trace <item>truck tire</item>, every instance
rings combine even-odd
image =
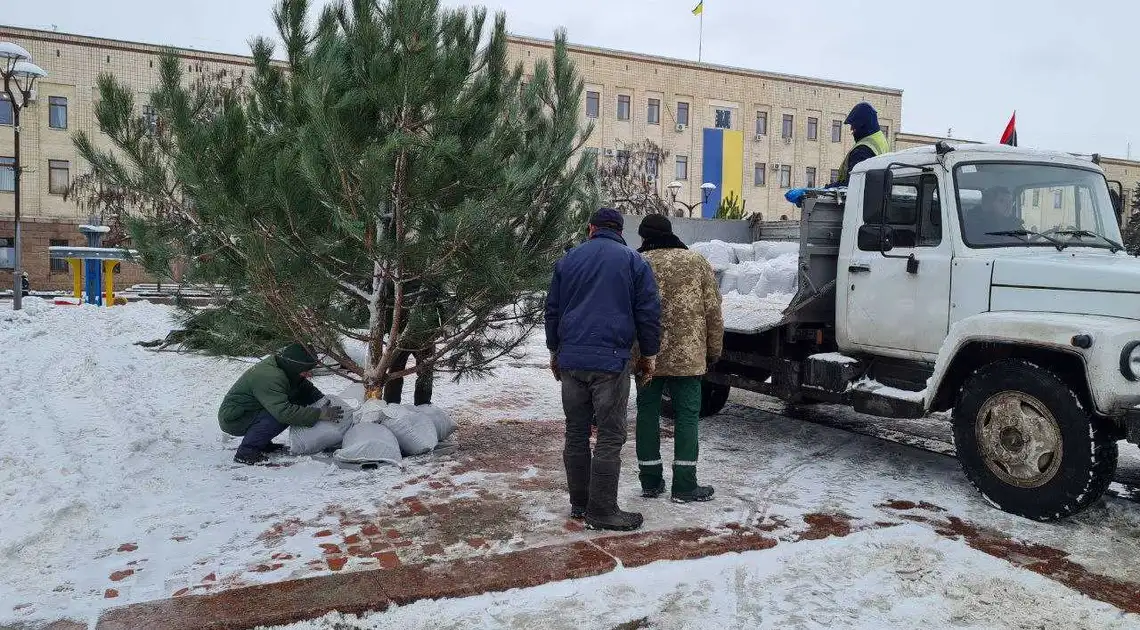
[[[701,408],[699,414],[701,418],[709,417],[718,414],[726,406],[731,387],[702,380]],[[662,397],[661,416],[667,418],[674,419],[675,415],[671,400],[667,390]]]
[[[1048,370],[1019,359],[1007,359],[980,368],[963,385],[953,412],[953,429],[958,458],[967,478],[988,502],[1002,510],[1033,520],[1052,521],[1078,513],[1098,500],[1111,482],[1117,465],[1117,444],[1111,426],[1085,409],[1070,385]]]

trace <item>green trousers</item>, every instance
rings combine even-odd
[[[663,476],[663,467],[660,449],[660,418],[663,392],[667,389],[671,397],[675,420],[674,452],[672,492],[689,492],[697,486],[696,467],[698,456],[698,423],[702,394],[701,377],[657,377],[637,391],[636,450],[639,467],[639,476],[643,489],[654,489],[661,483]]]

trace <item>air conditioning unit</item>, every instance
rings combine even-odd
[[[614,157],[615,155],[615,150],[611,148],[608,148],[604,149],[603,154],[607,157]]]
[[[769,170],[774,171],[779,171],[782,165],[778,163],[773,163],[769,165]]]
[[[784,144],[789,145],[792,143],[793,138],[789,136],[784,136],[783,139]]]
[[[681,133],[679,132],[683,132],[687,129],[687,125],[681,123],[677,123],[675,127],[676,132]]]
[[[646,180],[651,183],[655,182],[657,178],[657,176],[653,174],[649,174],[646,176]]]
[[[763,141],[764,137],[765,137],[764,134],[755,134],[754,139],[755,142],[759,142]]]

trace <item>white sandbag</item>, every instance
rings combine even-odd
[[[363,383],[353,383],[344,389],[339,395],[340,398],[350,405],[354,409],[359,407],[365,401],[365,389]]]
[[[726,272],[735,274],[737,281],[734,290],[742,294],[746,294],[751,293],[755,286],[759,282],[768,263],[764,261],[749,261],[736,266]],[[722,283],[722,293],[726,293],[723,289]]]
[[[770,260],[765,264],[759,280],[750,292],[754,296],[762,298],[778,294],[794,294],[797,288],[798,258],[790,253]]]
[[[729,243],[734,252],[737,263],[743,263],[755,260],[754,247],[752,243]]]
[[[439,442],[443,442],[457,430],[457,423],[444,411],[434,405],[428,404],[414,407],[416,411],[425,415],[431,419],[436,429],[437,437]]]
[[[366,463],[381,462],[399,464],[402,460],[400,446],[395,436],[390,429],[381,424],[365,422],[353,424],[344,435],[342,447],[333,454],[334,459],[347,463]]]
[[[376,423],[381,422],[384,418],[384,410],[387,404],[381,400],[377,399],[369,399],[359,406],[355,411],[353,417],[353,421],[357,423]]]
[[[742,275],[742,270],[740,266],[733,266],[719,274],[719,284],[721,293],[724,294],[740,290],[739,285]]]
[[[760,241],[752,244],[753,250],[753,260],[758,261],[765,261],[789,254],[794,254],[798,256],[799,244],[796,242],[772,241]]]
[[[713,267],[715,271],[723,271],[737,263],[736,254],[730,244],[717,240],[712,241],[694,244],[691,249],[699,253],[707,259]]]
[[[428,415],[419,411],[415,408],[402,405],[389,405],[384,407],[382,412],[385,417],[383,424],[389,428],[396,437],[404,456],[413,456],[428,452],[435,448],[439,440],[434,422]]]
[[[351,420],[346,416],[339,422],[319,421],[311,427],[289,426],[290,455],[307,455],[319,453],[336,447],[341,444],[344,434],[351,425]],[[320,409],[329,406],[341,406],[344,410],[344,402],[336,396],[325,396],[309,407]]]

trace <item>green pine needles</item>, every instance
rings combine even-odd
[[[248,346],[250,338],[303,341],[375,392],[387,381],[416,370],[392,371],[397,350],[433,348],[427,364],[460,376],[483,373],[494,359],[512,353],[540,320],[542,298],[554,262],[575,239],[597,198],[596,170],[591,158],[573,159],[592,129],[580,125],[582,82],[568,56],[564,32],[557,33],[551,59],[538,59],[526,77],[522,66],[508,64],[505,17],[500,13],[489,26],[485,10],[443,10],[438,0],[355,0],[333,4],[312,21],[308,0],[282,0],[273,13],[285,48],[286,63],[271,60],[273,48],[266,38],[252,41],[254,67],[249,77],[211,75],[189,82],[173,54],[161,60],[161,82],[151,97],[152,115],[140,116],[129,89],[110,76],[100,77],[96,116],[113,149],[80,133],[74,143],[92,167],[90,186],[121,192],[133,243],[149,272],[164,276],[176,261],[184,265],[186,281],[227,286],[231,297],[223,312],[196,320],[194,329],[216,349]],[[344,339],[368,344],[368,361],[356,363],[345,350]]]

